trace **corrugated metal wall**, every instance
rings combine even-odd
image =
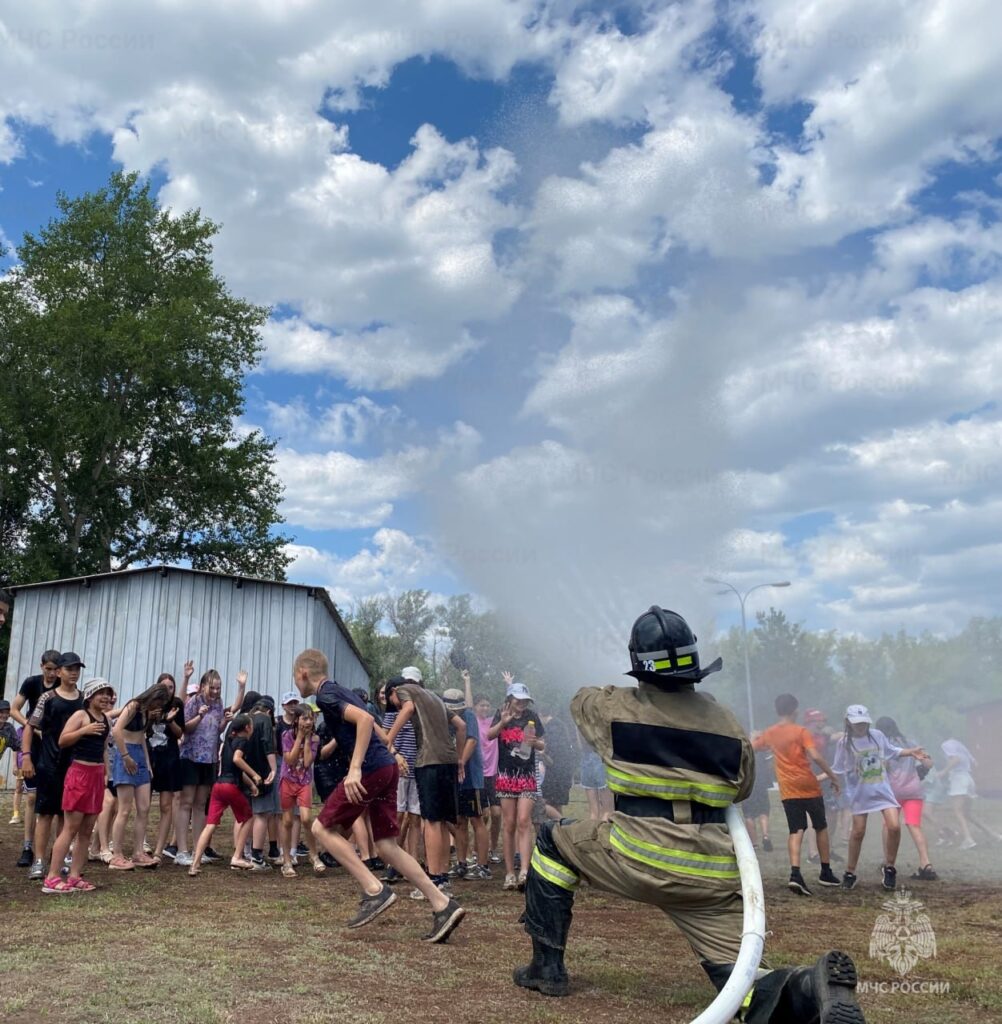
[[[86,664],[81,680],[99,676],[111,679],[123,699],[145,689],[165,670],[180,680],[185,659],[194,659],[196,678],[209,668],[217,669],[224,680],[224,701],[232,699],[237,671],[248,670],[248,688],[272,695],[277,701],[283,691],[292,688],[292,665],[297,652],[314,645],[328,654],[335,679],[351,687],[370,685],[367,673],[323,601],[312,596],[306,587],[267,583],[171,568],[164,576],[156,569],[92,578],[88,586],[76,581],[23,589],[16,594],[5,693],[11,700],[24,676],[36,673],[40,653],[47,648],[76,651]]]

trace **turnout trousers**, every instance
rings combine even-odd
[[[685,937],[717,990],[725,984],[738,954],[743,926],[743,905],[740,893],[692,884],[667,872],[652,874],[615,850],[609,840],[611,824],[563,819],[559,825],[549,821],[540,828],[526,881],[525,931],[541,945],[564,951],[571,923],[574,895],[582,878],[594,888],[659,908],[668,915]],[[796,1020],[785,1009],[784,987],[791,971],[783,969],[773,971],[763,970],[743,1009],[743,1019],[751,1024]]]

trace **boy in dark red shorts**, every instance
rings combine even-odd
[[[442,894],[414,858],[399,847],[396,805],[399,770],[407,767],[404,757],[387,748],[373,731],[374,721],[357,695],[328,678],[330,664],[321,650],[309,649],[296,656],[293,672],[295,683],[304,699],[315,697],[327,730],[336,738],[338,750],[349,760],[348,772],[329,796],[312,828],[319,843],[347,870],[364,891],[358,912],[347,926],[355,929],[370,922],[397,900],[391,888],[376,878],[364,864],[347,838],[355,821],[367,810],[378,857],[418,888],[430,902],[433,912],[432,929],[422,938],[430,942],[444,942],[466,913],[454,899]]]
[[[247,793],[255,797],[262,779],[245,760],[244,754],[253,730],[251,715],[241,714],[235,717],[221,746],[220,772],[212,788],[205,828],[199,837],[188,874],[192,877],[199,875],[201,860],[226,809],[231,809],[239,826],[230,867],[235,870],[250,870],[253,864],[243,858],[242,854],[251,832],[253,816]]]

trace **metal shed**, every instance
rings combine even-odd
[[[152,684],[161,672],[171,672],[180,683],[184,663],[189,657],[195,662],[195,679],[211,667],[219,671],[224,683],[224,702],[232,699],[237,671],[248,670],[248,688],[276,698],[292,687],[292,661],[303,648],[316,647],[330,658],[332,677],[349,688],[370,687],[369,671],[326,589],[169,566],[152,566],[111,573],[15,587],[5,691],[10,699],[25,676],[36,673],[40,654],[48,648],[76,651],[86,664],[81,680],[99,676],[113,681],[121,698],[127,698]]]

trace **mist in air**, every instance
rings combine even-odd
[[[621,682],[630,665],[626,648],[633,619],[655,603],[682,613],[698,632],[704,662],[714,646],[707,632],[716,599],[703,581],[708,566],[717,563],[723,540],[739,519],[739,503],[728,482],[729,438],[716,402],[725,361],[724,335],[713,333],[714,308],[689,306],[653,323],[623,301],[593,300],[578,308],[568,343],[531,391],[518,415],[532,418],[546,408],[552,435],[541,443],[514,449],[460,476],[437,511],[444,544],[469,587],[485,597],[535,655],[534,664],[565,687]]]

